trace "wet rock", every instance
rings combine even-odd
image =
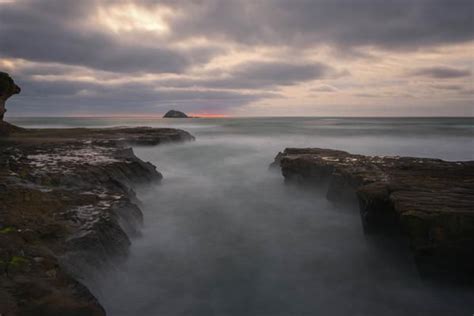
[[[90,276],[127,255],[131,236],[139,234],[143,218],[134,192],[137,185],[160,181],[162,176],[152,164],[143,161],[135,156],[128,144],[153,145],[171,142],[189,141],[194,139],[188,132],[172,129],[141,128],[75,129],[13,129],[8,136],[0,137],[0,220],[0,315],[105,315],[104,310],[80,280]]]
[[[327,199],[336,202],[358,203],[364,230],[372,235],[392,233],[402,234],[408,238],[416,260],[422,272],[460,275],[472,280],[474,273],[474,161],[458,162],[449,162],[437,159],[405,157],[386,157],[355,155],[343,151],[314,148],[287,148],[284,152],[278,154],[274,164],[279,165],[286,181],[295,181],[301,183],[327,186]]]

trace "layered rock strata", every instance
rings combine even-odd
[[[327,199],[336,202],[346,201],[358,203],[363,226],[367,233],[376,234],[400,233],[408,239],[421,272],[435,272],[439,274],[461,276],[471,283],[474,273],[474,161],[451,162],[435,159],[404,157],[387,157],[356,155],[337,150],[313,148],[288,148],[283,152],[278,154],[273,165],[281,167],[281,171],[286,181],[327,186]]]

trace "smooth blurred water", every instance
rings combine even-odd
[[[188,130],[197,137],[194,143],[134,148],[138,156],[155,164],[164,176],[163,184],[140,189],[138,193],[143,203],[144,221],[143,236],[134,240],[128,260],[107,272],[100,279],[86,281],[112,316],[133,315],[220,315],[244,316],[343,315],[469,315],[474,312],[474,293],[469,289],[460,289],[427,283],[420,279],[408,250],[399,243],[363,235],[357,210],[336,208],[326,201],[323,193],[285,185],[280,174],[267,171],[276,153],[287,147],[319,147],[343,149],[354,153],[435,157],[450,160],[473,160],[473,119],[435,118],[285,118],[167,119],[119,119],[115,118],[79,119],[39,118],[14,120],[18,125],[40,127],[141,125],[176,127]]]
[[[193,119],[127,118],[104,117],[100,118],[27,118],[13,117],[8,120],[15,124],[26,127],[47,127],[51,128],[74,127],[135,126],[170,127],[181,128],[191,132],[200,138],[205,137],[211,138],[229,136],[235,141],[247,141],[244,136],[254,139],[258,138],[273,146],[272,150],[277,151],[290,146],[303,146],[335,148],[363,154],[394,155],[403,155],[441,158],[447,160],[472,160],[474,156],[473,146],[474,124],[474,118],[318,118],[314,117],[236,118],[217,118],[213,119],[197,118]]]

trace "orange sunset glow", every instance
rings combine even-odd
[[[232,116],[226,114],[210,113],[189,113],[189,116],[193,117],[204,118],[227,118]]]

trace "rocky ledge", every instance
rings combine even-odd
[[[4,130],[8,130],[8,135],[0,138],[0,315],[105,315],[103,308],[80,280],[88,273],[104,267],[112,260],[118,260],[126,256],[131,236],[138,234],[142,216],[134,191],[137,184],[161,180],[162,176],[153,165],[137,158],[128,144],[150,145],[194,139],[188,132],[173,129],[131,128],[90,129],[24,129],[15,127],[5,122],[0,122]]]
[[[472,282],[474,274],[474,161],[456,162],[449,162],[437,159],[405,157],[385,157],[356,155],[337,150],[313,148],[289,148],[278,154],[273,165],[279,165],[286,181],[318,185],[327,189],[327,199],[336,202],[358,202],[364,231],[372,235],[393,233],[407,237],[420,271],[427,275],[453,278],[457,281],[465,281]]]

